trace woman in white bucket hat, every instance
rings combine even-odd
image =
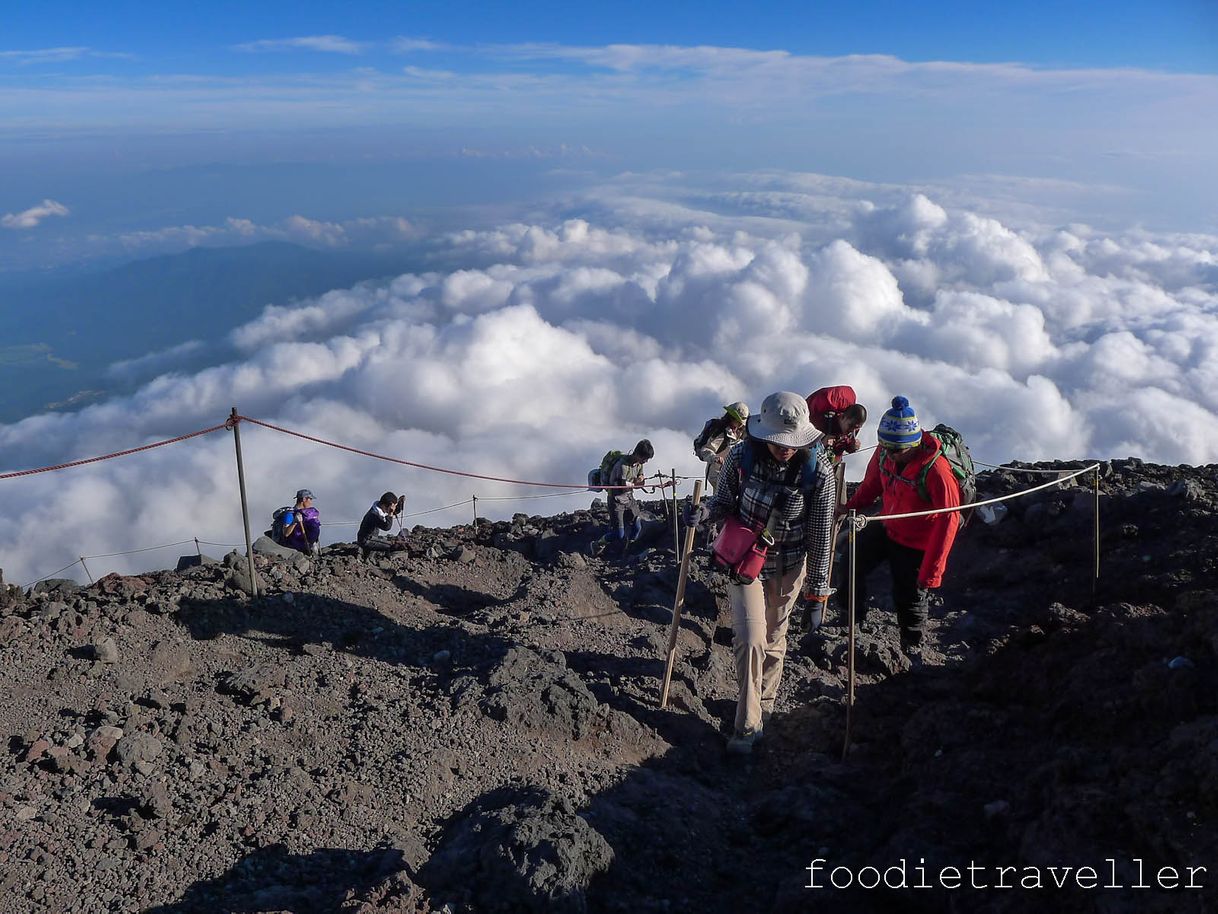
[[[740,690],[733,733],[726,746],[731,753],[750,753],[773,709],[785,660],[787,627],[793,609],[802,592],[805,599],[823,603],[829,596],[828,575],[836,491],[831,466],[821,446],[810,449],[820,433],[810,422],[806,400],[793,392],[777,392],[764,399],[760,412],[748,418],[747,439],[730,448],[713,495],[698,520],[716,523],[731,515],[769,544],[763,566],[755,579],[745,583],[737,577],[728,586],[733,622],[733,647]]]

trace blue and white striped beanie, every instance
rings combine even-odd
[[[897,395],[892,401],[892,407],[883,414],[878,427],[878,438],[881,446],[894,450],[902,450],[918,445],[921,441],[922,433],[918,419],[907,398]]]

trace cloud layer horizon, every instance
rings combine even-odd
[[[1204,235],[1100,232],[1082,225],[1046,226],[1029,219],[1001,221],[976,207],[909,189],[809,176],[763,176],[731,186],[666,192],[660,175],[566,202],[562,216],[451,233],[436,241],[444,267],[328,293],[313,301],[271,307],[230,335],[225,361],[193,374],[162,374],[132,395],[69,414],[45,414],[0,428],[0,467],[36,466],[127,447],[221,422],[230,409],[351,445],[430,464],[525,479],[577,482],[605,451],[649,436],[657,448],[654,469],[699,473],[689,440],[722,405],[742,398],[755,407],[770,392],[850,383],[873,414],[863,436],[871,443],[876,420],[894,394],[908,396],[926,426],[942,420],[962,430],[980,461],[1138,457],[1160,463],[1218,462],[1218,238]],[[6,580],[22,583],[78,557],[191,538],[237,543],[240,526],[231,440],[220,434],[107,464],[0,483],[8,487],[0,538]],[[407,491],[413,512],[469,498],[544,493],[425,474],[252,429],[242,435],[255,536],[299,486],[314,490],[325,521],[356,521],[382,490]],[[569,498],[479,503],[483,516],[544,513],[588,505],[587,493]],[[118,557],[97,572],[163,567],[172,555]],[[464,510],[419,519],[437,526],[466,521]],[[327,529],[326,540],[353,538],[352,527]]]

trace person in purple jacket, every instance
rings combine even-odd
[[[319,511],[314,505],[314,496],[310,489],[301,489],[296,494],[296,502],[293,508],[283,516],[283,544],[307,554],[319,552],[320,523]]]

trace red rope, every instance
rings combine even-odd
[[[28,476],[48,472],[94,463],[125,456],[179,442],[228,428],[230,424],[226,423],[222,424],[169,439],[126,450],[89,458],[41,468],[9,472],[0,474],[0,479]]]
[[[368,457],[411,467],[455,476],[527,486],[572,489],[587,489],[587,484],[564,484],[521,480],[473,473],[429,465],[383,455],[330,441],[281,427],[259,420],[244,416],[237,416],[238,420],[245,421],[285,434],[320,444]],[[599,489],[633,489],[637,487],[624,485],[622,486],[600,486]],[[668,487],[672,483],[662,483],[660,488]]]

